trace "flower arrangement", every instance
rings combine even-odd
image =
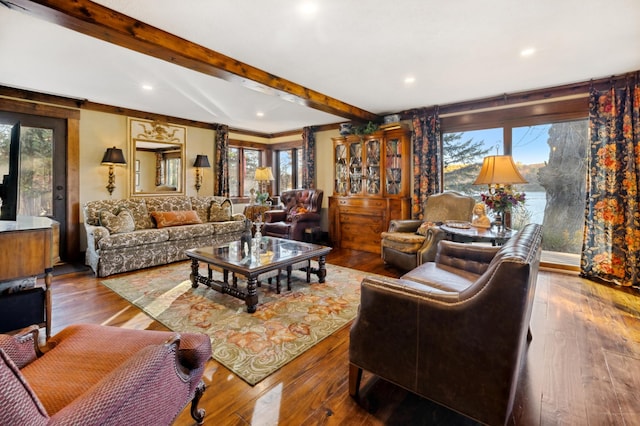
[[[481,194],[482,201],[491,209],[497,213],[502,214],[507,211],[509,211],[520,204],[525,202],[525,193],[520,193],[511,191],[504,188],[497,188],[494,193],[485,194]]]

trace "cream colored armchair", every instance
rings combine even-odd
[[[419,228],[425,222],[440,223],[450,220],[471,222],[475,200],[471,197],[454,192],[447,192],[439,194],[431,195],[425,203],[423,220],[391,220],[388,232],[381,233],[381,255],[384,262],[405,271],[411,270],[424,263],[435,259],[438,242],[445,238],[446,234],[436,226]]]

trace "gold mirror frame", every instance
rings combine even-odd
[[[173,125],[157,121],[142,120],[129,118],[131,156],[132,162],[131,184],[130,188],[132,196],[147,195],[184,195],[186,170],[185,156],[186,136],[186,127]]]

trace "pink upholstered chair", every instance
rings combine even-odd
[[[126,329],[95,325],[72,325],[49,340],[43,354],[38,347],[38,328],[33,326],[15,335],[0,335],[0,424],[41,425],[53,424],[76,425],[114,425],[133,424],[166,425],[170,424],[191,400],[191,415],[200,425],[204,418],[204,410],[196,408],[204,389],[204,384],[201,379],[205,364],[212,354],[209,336],[198,334]]]

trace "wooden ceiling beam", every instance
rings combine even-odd
[[[350,120],[359,121],[379,121],[379,116],[374,114],[239,61],[200,45],[194,43],[88,0],[13,0],[2,3],[12,8],[87,35],[218,78],[255,90]]]

